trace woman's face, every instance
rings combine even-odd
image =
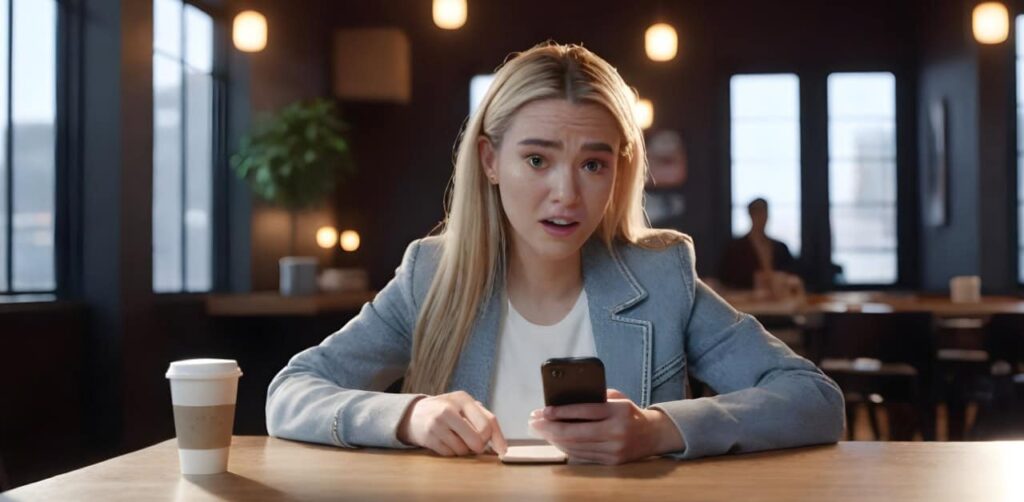
[[[532,102],[522,107],[514,116],[498,150],[485,138],[480,138],[478,146],[485,173],[493,184],[498,184],[504,211],[512,227],[512,244],[520,254],[524,252],[537,258],[556,260],[565,259],[577,253],[599,224],[609,203],[615,181],[621,138],[615,119],[607,110],[596,104],[573,104],[559,98]]]

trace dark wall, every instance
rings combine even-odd
[[[16,310],[0,304],[0,382],[0,451],[12,485],[19,485],[83,465],[87,456],[81,419],[83,411],[83,392],[87,382],[83,357],[88,319],[85,307],[80,304],[49,305],[43,304],[32,307],[20,307]]]
[[[929,107],[943,98],[948,105],[949,210],[947,224],[940,226],[929,226],[921,220],[921,245],[922,289],[944,292],[952,275],[982,275],[984,291],[991,293],[1007,293],[1017,289],[1016,179],[1014,68],[1012,45],[1014,36],[1011,30],[1010,42],[995,46],[984,46],[975,42],[971,30],[971,11],[975,2],[956,0],[925,0],[919,2],[921,39],[920,73],[917,99],[919,120],[918,139],[921,151],[926,152],[929,142]],[[930,155],[921,154],[919,168],[922,173],[929,168]],[[1011,15],[1021,12],[1020,6],[1011,4]]]
[[[331,3],[329,11],[314,14],[331,20],[331,28],[397,26],[409,34],[412,50],[412,101],[410,105],[344,102],[345,116],[354,126],[354,145],[360,172],[358,178],[343,188],[336,202],[340,217],[362,221],[365,251],[357,258],[370,269],[373,284],[379,287],[390,278],[407,242],[425,234],[442,219],[442,196],[451,172],[452,145],[468,110],[468,87],[472,75],[491,72],[511,52],[527,48],[546,39],[584,44],[617,67],[626,80],[656,104],[655,127],[681,130],[687,142],[690,178],[680,190],[688,206],[677,227],[695,237],[701,273],[713,272],[721,246],[729,236],[728,133],[728,77],[735,72],[796,71],[803,79],[823,79],[828,71],[886,69],[911,79],[916,48],[912,4],[873,0],[825,2],[806,0],[779,3],[730,0],[711,2],[666,2],[572,1],[470,2],[469,20],[461,30],[443,31],[432,24],[429,1],[345,1]],[[643,31],[658,18],[674,23],[680,37],[680,55],[669,63],[653,63],[644,56]]]
[[[977,124],[978,104],[977,58],[970,39],[969,10],[965,3],[952,1],[942,2],[922,1],[922,47],[918,95],[920,129],[919,136],[921,152],[926,152],[929,142],[929,108],[938,100],[945,99],[947,103],[949,182],[948,224],[938,227],[924,226],[922,230],[922,249],[923,287],[930,290],[940,290],[947,287],[949,276],[979,273],[980,255],[978,224],[979,219],[978,144]],[[921,154],[921,171],[928,168],[930,156]]]

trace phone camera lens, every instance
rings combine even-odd
[[[557,378],[562,378],[563,374],[564,374],[562,370],[560,369],[553,369],[551,372],[552,377]]]

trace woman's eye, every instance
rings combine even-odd
[[[600,162],[595,160],[591,160],[586,162],[582,167],[589,172],[593,172],[595,173],[599,171],[603,168],[603,164]]]
[[[528,165],[534,168],[539,168],[543,166],[543,158],[538,155],[531,155],[526,158]]]

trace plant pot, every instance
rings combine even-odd
[[[286,256],[279,260],[280,273],[279,282],[280,294],[284,296],[304,296],[317,294],[317,275],[318,261],[317,257],[297,256]]]

